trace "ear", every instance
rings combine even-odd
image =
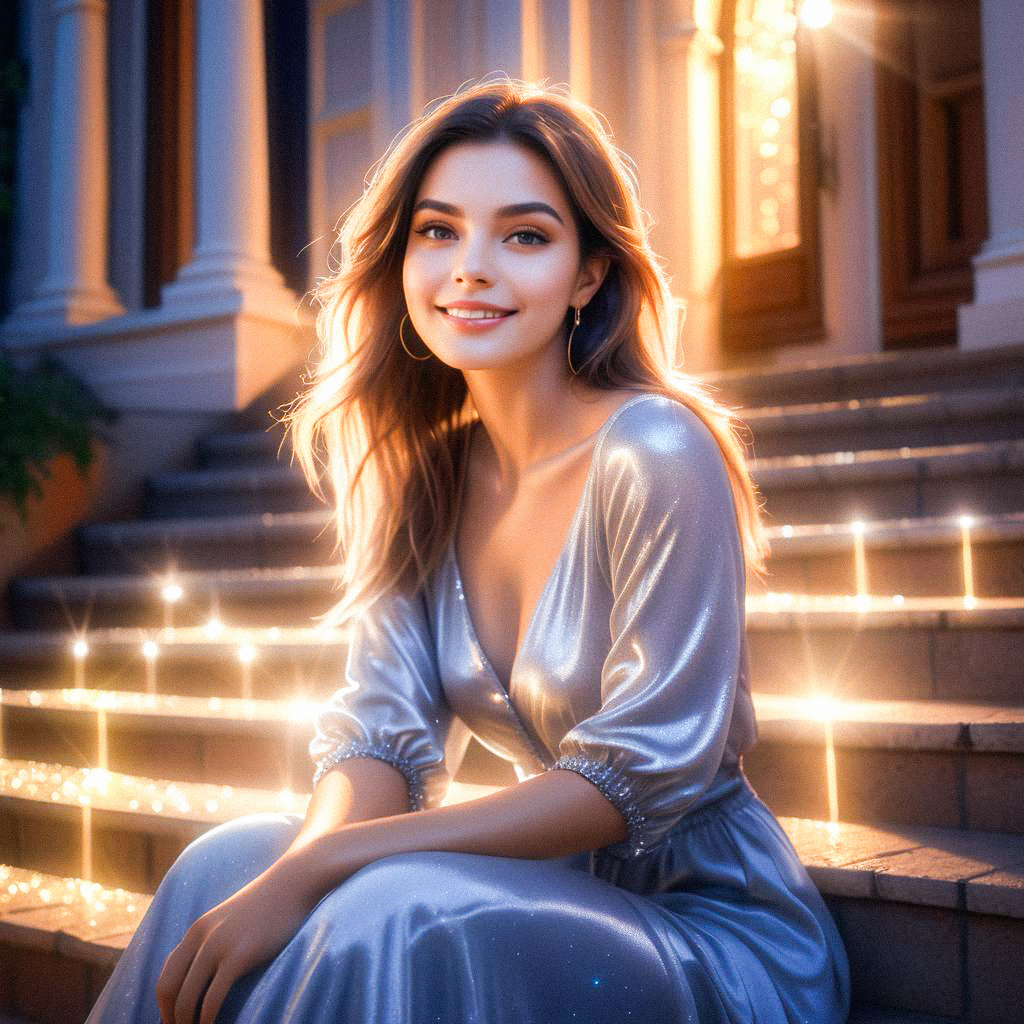
[[[572,305],[579,307],[586,306],[604,281],[611,264],[611,255],[605,251],[599,251],[591,255],[584,263],[578,278]]]

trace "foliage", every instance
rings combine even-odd
[[[26,523],[29,495],[43,496],[42,481],[52,476],[48,465],[55,456],[70,454],[84,479],[94,458],[92,440],[99,424],[111,424],[117,420],[117,413],[105,407],[89,388],[52,357],[45,357],[30,369],[18,369],[0,353],[0,502],[13,503]]]

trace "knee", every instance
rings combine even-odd
[[[177,857],[164,879],[185,875],[192,876],[199,872],[205,877],[225,872],[235,875],[242,873],[254,877],[271,866],[286,850],[301,827],[302,819],[296,814],[265,812],[246,815],[221,823],[190,842]]]

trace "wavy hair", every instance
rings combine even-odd
[[[596,110],[572,97],[564,87],[529,83],[503,75],[473,80],[437,102],[402,131],[367,175],[364,191],[342,218],[337,241],[341,256],[337,272],[316,284],[318,356],[299,396],[287,407],[284,420],[293,434],[293,451],[314,494],[332,506],[342,599],[321,618],[339,626],[391,587],[418,588],[438,565],[452,536],[462,494],[474,409],[462,372],[438,360],[412,361],[399,344],[399,329],[406,311],[401,269],[417,191],[432,161],[446,148],[462,142],[508,141],[543,157],[564,189],[578,231],[582,259],[601,251],[611,257],[602,285],[584,309],[573,340],[572,363],[582,381],[602,389],[643,389],[669,396],[691,409],[713,433],[728,469],[748,572],[762,573],[768,551],[759,498],[747,466],[744,429],[732,410],[714,399],[705,385],[678,369],[675,362],[681,317],[660,259],[651,248],[648,236],[652,221],[639,202],[639,185],[630,159],[615,146],[610,129]],[[325,474],[334,499],[328,502],[321,486]]]

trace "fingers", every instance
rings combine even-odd
[[[194,954],[201,940],[199,935],[193,927],[165,960],[162,970],[157,982],[155,992],[161,1016],[161,1024],[175,1024],[175,1004],[183,982],[193,960]]]
[[[204,996],[198,1024],[214,1024],[218,1013],[231,987],[243,972],[229,960],[225,960],[218,968]]]
[[[196,1013],[208,984],[219,968],[220,954],[208,937],[202,944],[196,953],[185,975],[174,1003],[172,1020],[173,1024],[194,1024]]]

